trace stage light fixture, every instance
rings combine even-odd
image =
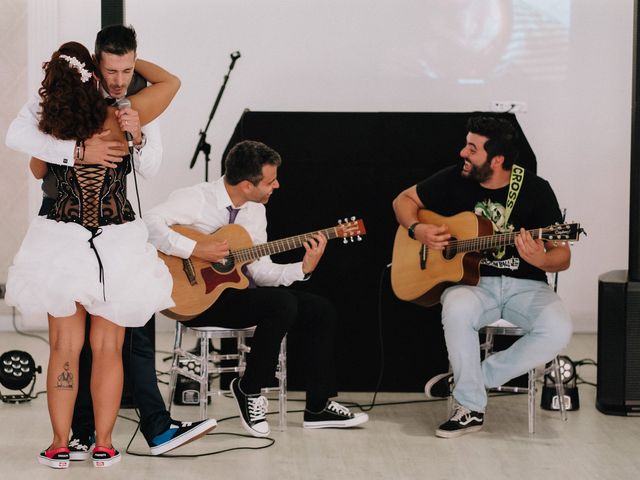
[[[42,373],[41,365],[36,367],[33,357],[27,352],[16,350],[11,350],[0,355],[0,384],[8,390],[17,390],[21,392],[20,394],[5,395],[0,392],[0,396],[3,402],[8,403],[23,403],[31,400],[36,380],[36,373]],[[30,385],[30,389],[27,394],[23,390]]]
[[[563,384],[564,392],[564,403],[566,411],[579,409],[579,397],[577,383],[577,374],[575,366],[572,360],[567,356],[558,356],[560,374],[560,380]],[[544,381],[541,398],[541,408],[548,410],[560,410],[560,405],[555,385],[556,383],[556,373],[553,369],[549,368],[550,364],[547,364],[547,372],[544,377]]]

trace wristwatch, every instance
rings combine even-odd
[[[408,235],[410,238],[415,240],[415,230],[416,226],[420,224],[420,222],[416,222],[414,223],[408,227]]]

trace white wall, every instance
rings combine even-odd
[[[127,19],[138,31],[140,56],[156,61],[182,78],[182,89],[162,119],[165,159],[158,177],[142,184],[143,209],[162,201],[170,190],[204,180],[204,165],[201,157],[193,170],[188,169],[199,132],[203,128],[230,62],[230,51],[242,51],[207,136],[213,150],[209,179],[218,177],[220,156],[243,110],[298,111],[460,111],[487,110],[492,99],[526,101],[529,111],[517,116],[538,158],[539,174],[550,181],[571,219],[581,222],[590,235],[574,246],[572,269],[561,275],[560,290],[573,315],[577,331],[596,331],[598,274],[627,267],[633,2],[620,0],[605,2],[550,0],[509,1],[493,0],[195,0],[179,2],[139,0],[127,3]],[[51,50],[64,40],[77,39],[91,47],[98,24],[97,8],[79,0],[58,0],[57,34]],[[44,58],[29,58],[31,65],[39,65]]]

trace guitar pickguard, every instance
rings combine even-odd
[[[205,293],[208,294],[213,291],[216,287],[222,283],[230,282],[233,283],[238,283],[241,279],[240,275],[237,270],[231,270],[229,273],[221,274],[212,267],[202,268],[200,273],[205,283]]]

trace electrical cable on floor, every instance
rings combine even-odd
[[[140,415],[137,409],[133,409],[138,417],[138,420],[120,415],[117,417],[136,423],[136,429],[130,439],[124,452],[133,456],[157,458],[193,458],[210,456],[237,450],[258,450],[268,448],[275,444],[276,440],[271,437],[256,437],[246,434],[242,434],[230,432],[219,432],[209,433],[205,436],[231,436],[251,439],[253,441],[257,440],[268,443],[257,446],[243,446],[233,447],[197,454],[168,454],[154,455],[147,453],[136,452],[129,449],[140,428]],[[239,418],[239,416],[231,416],[217,420],[217,425],[225,421]]]
[[[48,345],[49,345],[49,341],[45,338],[35,334],[27,333],[21,330],[17,327],[16,318],[16,311],[15,307],[12,307],[12,322],[15,332],[22,336],[36,338],[44,342]]]

